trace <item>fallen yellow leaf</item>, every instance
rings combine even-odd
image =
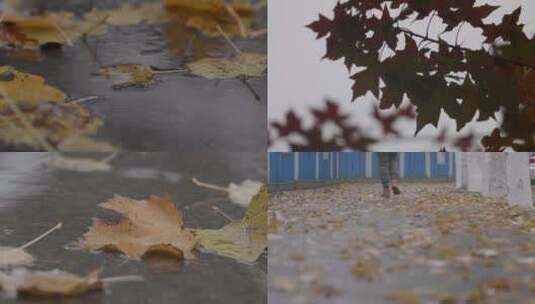
[[[244,218],[238,221],[234,221],[220,229],[196,230],[199,237],[200,243],[206,250],[247,263],[254,263],[267,247],[267,203],[269,199],[269,195],[265,186],[260,189],[256,196],[252,198],[251,202]]]
[[[229,79],[243,77],[260,77],[264,76],[267,66],[267,56],[261,54],[249,53],[241,53],[236,56],[229,59],[225,58],[205,58],[187,65],[192,74],[209,79]]]
[[[99,290],[103,288],[102,282],[99,276],[100,271],[96,271],[92,272],[85,277],[81,277],[70,273],[57,270],[44,272],[42,271],[36,271],[34,272],[23,269],[16,269],[9,273],[0,272],[0,289],[9,296],[14,297],[18,295],[25,296],[39,297],[60,296],[73,296],[83,294],[93,290]]]

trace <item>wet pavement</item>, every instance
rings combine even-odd
[[[61,300],[12,300],[0,298],[1,304],[22,303],[26,304],[43,303],[79,304],[84,303],[98,304],[125,303],[133,304],[155,303],[267,303],[266,281],[267,259],[264,255],[253,265],[242,264],[230,259],[202,252],[197,259],[185,262],[167,258],[155,258],[143,261],[128,260],[119,254],[100,254],[76,250],[75,243],[89,227],[94,216],[109,221],[117,220],[117,215],[96,205],[118,194],[142,200],[152,194],[160,195],[169,194],[174,204],[185,211],[185,226],[193,228],[220,228],[227,220],[213,211],[212,206],[217,206],[232,218],[240,218],[245,212],[244,208],[232,204],[224,194],[192,185],[191,178],[196,177],[203,181],[225,186],[232,182],[238,183],[246,179],[263,181],[265,177],[265,154],[245,152],[204,152],[163,153],[145,153],[121,152],[111,163],[113,167],[110,172],[82,173],[51,168],[46,164],[52,155],[45,153],[0,153],[0,246],[19,246],[50,228],[60,221],[64,227],[27,249],[37,259],[31,269],[42,270],[60,269],[78,274],[84,274],[102,266],[104,277],[131,275],[142,275],[146,281],[114,284],[104,293],[94,292],[83,297]],[[90,155],[97,160],[105,155]]]
[[[89,50],[81,41],[76,41],[74,47],[65,46],[62,50],[43,53],[42,60],[32,61],[5,50],[0,51],[0,65],[10,65],[21,71],[43,76],[49,84],[56,86],[73,99],[90,96],[99,96],[99,100],[88,102],[87,106],[103,118],[104,124],[99,131],[96,138],[116,145],[123,150],[136,151],[170,151],[214,149],[220,151],[265,151],[267,146],[266,140],[267,82],[266,77],[247,80],[262,100],[257,101],[249,89],[239,80],[234,79],[217,81],[194,77],[185,73],[157,75],[158,83],[151,88],[130,88],[114,91],[110,81],[105,78],[92,75],[100,67]],[[220,38],[207,38],[176,24],[152,25],[141,24],[133,26],[110,27],[106,34],[89,38],[88,43],[103,65],[126,63],[144,64],[163,69],[183,68],[185,63],[208,56],[229,56],[234,51]],[[72,1],[52,0],[48,1],[34,1],[36,8],[43,10],[69,10],[79,14],[94,8],[114,8],[125,2],[138,3],[143,1],[101,1],[79,0]],[[267,37],[264,35],[256,39],[242,40],[236,39],[235,43],[244,51],[266,54]],[[257,16],[258,29],[266,28],[266,10],[262,9]],[[192,38],[196,45],[188,56],[184,55]],[[4,150],[29,150],[27,147],[0,147]]]
[[[519,303],[532,304],[535,292],[535,213],[507,207],[505,199],[485,198],[477,194],[459,191],[450,183],[401,184],[402,195],[387,202],[380,198],[381,184],[355,183],[322,188],[279,193],[272,195],[269,211],[273,229],[269,235],[269,268],[268,283],[270,304],[305,303],[412,303]]]

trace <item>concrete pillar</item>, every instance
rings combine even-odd
[[[527,208],[533,208],[533,202],[532,195],[529,172],[529,152],[515,152],[513,153],[507,153],[507,173],[508,199],[509,205]]]
[[[468,191],[473,192],[481,192],[483,187],[482,186],[482,173],[483,173],[481,169],[482,165],[483,154],[479,152],[468,152],[466,153],[468,165],[467,165]]]
[[[507,153],[493,152],[485,153],[486,163],[483,179],[486,185],[484,190],[483,195],[495,197],[507,196],[508,192],[507,179]]]
[[[463,172],[463,167],[462,163],[463,159],[463,154],[462,152],[458,152],[456,153],[455,154],[455,176],[456,188],[460,189],[463,188],[462,178]]]

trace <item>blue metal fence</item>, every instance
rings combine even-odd
[[[379,174],[378,154],[375,152],[272,152],[268,156],[269,183],[274,184],[282,184],[298,182],[323,182],[372,178],[377,178]],[[455,172],[454,153],[444,152],[405,152],[399,154],[399,171],[401,179],[421,179],[425,178],[442,179],[453,178]]]

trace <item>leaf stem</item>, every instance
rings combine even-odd
[[[232,6],[227,3],[225,3],[225,8],[226,10],[229,14],[236,22],[240,31],[241,36],[244,38],[248,37],[247,36],[247,32],[245,27],[240,17],[236,11]]]
[[[219,208],[215,206],[212,206],[212,209],[217,213],[222,216],[226,219],[231,222],[234,222],[235,220],[224,212]]]
[[[234,43],[223,30],[219,24],[217,24],[217,29],[218,31],[226,41],[238,55],[241,54],[242,54],[242,52]]]
[[[223,187],[207,183],[202,182],[200,181],[196,178],[192,178],[192,182],[196,185],[200,187],[204,187],[205,188],[214,190],[228,193],[229,192],[228,189]]]
[[[25,249],[42,239],[48,235],[56,230],[61,228],[62,227],[62,223],[60,221],[57,225],[50,229],[46,232],[37,237],[30,241],[20,247],[20,249]]]
[[[139,282],[144,281],[144,278],[142,276],[136,275],[126,275],[124,276],[118,276],[114,277],[102,278],[101,281],[106,284],[114,283],[129,282]]]
[[[244,77],[240,77],[239,79],[249,90],[253,95],[256,101],[261,101],[261,99],[257,92],[255,90],[250,84]]]
[[[95,100],[99,98],[99,96],[86,96],[88,97],[84,97],[76,99],[69,101],[65,102],[68,104],[78,104],[83,102]]]

